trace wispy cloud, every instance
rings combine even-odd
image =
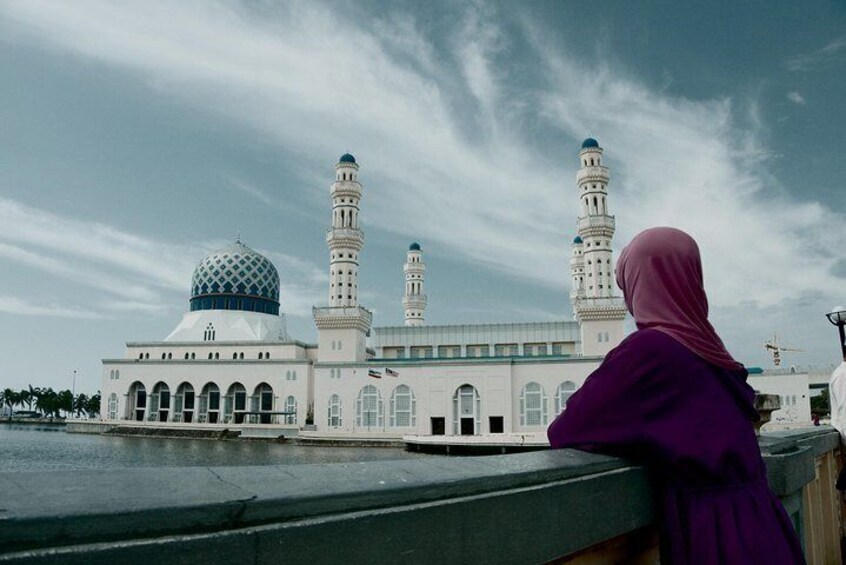
[[[797,55],[788,59],[785,63],[786,68],[791,71],[806,71],[821,68],[837,59],[841,51],[846,48],[846,37],[842,37],[833,40],[821,48],[809,53]]]
[[[0,313],[14,315],[45,317],[72,318],[77,319],[99,319],[104,316],[86,309],[72,308],[39,304],[34,304],[24,299],[11,296],[0,296]]]
[[[230,177],[229,178],[230,185],[237,190],[250,196],[261,203],[272,206],[278,206],[277,202],[273,200],[270,196],[260,189],[248,183],[236,178]]]
[[[787,94],[787,98],[792,102],[798,105],[802,105],[802,106],[806,105],[806,101],[804,97],[800,93],[796,91],[792,91]]]
[[[494,9],[470,5],[455,19],[446,43],[421,30],[415,21],[394,15],[352,14],[321,3],[297,3],[278,6],[257,17],[238,4],[148,2],[142,6],[97,2],[68,5],[35,1],[5,3],[4,11],[40,43],[133,71],[158,92],[231,119],[269,136],[293,154],[334,155],[350,147],[360,160],[367,193],[365,220],[405,237],[438,242],[458,255],[566,293],[568,247],[578,213],[575,181],[577,140],[593,133],[605,145],[614,178],[610,187],[612,211],[618,214],[619,241],[625,241],[644,227],[668,223],[690,231],[701,243],[712,300],[716,305],[771,304],[818,289],[831,293],[844,282],[830,272],[838,253],[832,242],[845,239],[843,216],[816,203],[790,197],[767,171],[766,151],[754,130],[745,130],[736,122],[736,99],[694,101],[654,90],[625,72],[599,61],[581,61],[569,56],[565,46],[551,43],[542,23],[527,18],[521,32],[529,50],[520,78],[509,77],[509,56]],[[792,67],[803,68],[842,49],[835,41]],[[158,275],[162,283],[184,285],[184,272]],[[260,201],[268,195],[245,187],[239,188]],[[521,85],[531,70],[532,88]]]
[[[24,315],[52,315],[68,317],[99,317],[121,313],[163,314],[187,299],[193,269],[207,253],[232,243],[227,241],[189,242],[181,245],[129,233],[102,223],[64,217],[8,199],[0,198],[0,259],[41,271],[61,282],[56,287],[78,302],[80,297],[67,284],[72,283],[98,291],[97,296],[103,297],[70,308],[44,307],[31,308],[21,299],[6,299],[6,312]],[[314,265],[291,256],[275,253],[271,258],[277,266],[287,299],[295,308],[291,313],[295,315],[310,315],[310,304],[304,305],[316,295],[307,285],[321,276]]]

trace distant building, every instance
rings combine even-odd
[[[623,336],[626,310],[616,288],[612,246],[615,224],[608,198],[609,169],[603,162],[603,150],[594,139],[585,140],[579,152],[580,167],[576,177],[580,212],[570,254],[571,300],[576,319],[548,322],[430,325],[426,321],[425,266],[422,246],[412,242],[405,261],[404,326],[372,327],[373,314],[359,303],[359,257],[365,242],[359,219],[363,190],[355,157],[346,153],[338,160],[330,190],[332,221],[326,237],[329,254],[329,281],[326,305],[313,307],[313,317],[319,335],[316,345],[289,337],[280,304],[278,272],[268,259],[239,241],[202,259],[192,277],[189,308],[176,328],[162,341],[128,343],[123,359],[103,359],[102,414],[105,420],[155,422],[170,426],[233,426],[249,424],[304,429],[309,418],[317,432],[350,436],[456,435],[541,432],[566,405],[567,400]],[[809,421],[808,399],[797,378],[762,375],[749,380],[763,392],[775,392],[784,396],[783,408],[774,417]]]

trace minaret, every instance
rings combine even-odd
[[[363,188],[357,179],[359,167],[353,156],[347,153],[342,155],[337,165],[335,181],[331,186],[332,208],[333,213],[332,227],[327,234],[327,243],[330,253],[330,273],[329,306],[357,306],[358,272],[359,265],[358,258],[364,243],[364,235],[359,226],[359,204]]]
[[[315,307],[312,312],[319,332],[319,359],[327,361],[363,361],[366,357],[366,335],[370,329],[373,314],[358,305],[358,285],[359,255],[364,243],[364,236],[359,223],[359,205],[362,193],[362,186],[358,180],[359,167],[353,155],[347,153],[341,156],[335,167],[335,180],[330,188],[332,201],[332,227],[328,230],[326,239],[330,254],[329,307]]]
[[[603,150],[595,139],[589,138],[583,142],[579,157],[581,166],[577,174],[581,213],[578,219],[578,235],[572,247],[571,266],[574,285],[571,295],[575,317],[581,323],[582,355],[604,355],[623,339],[623,321],[627,312],[622,299],[617,296],[615,274],[612,258],[612,240],[615,230],[615,217],[609,214],[607,186],[610,178],[608,168],[602,164]]]
[[[423,316],[427,301],[423,286],[426,267],[422,259],[422,251],[420,245],[416,242],[411,244],[407,253],[407,260],[404,267],[406,281],[403,302],[405,313],[405,326],[416,326],[423,325],[424,321]]]
[[[571,289],[571,302],[573,302],[578,298],[584,298],[585,294],[584,277],[585,279],[583,248],[584,249],[583,241],[581,237],[577,235],[574,239],[571,248],[571,255],[570,262],[572,278]]]

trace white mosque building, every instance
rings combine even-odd
[[[566,405],[567,400],[624,335],[625,306],[616,293],[612,245],[616,222],[608,203],[609,170],[603,162],[603,150],[594,139],[585,139],[579,152],[580,166],[576,177],[580,211],[571,257],[573,321],[483,324],[433,325],[426,324],[425,264],[420,244],[410,244],[405,265],[404,326],[372,328],[372,313],[358,302],[359,255],[365,242],[359,219],[362,190],[358,164],[351,154],[343,154],[335,167],[335,179],[331,186],[332,225],[327,234],[330,269],[327,305],[312,309],[319,337],[316,345],[290,338],[280,309],[279,276],[272,262],[239,241],[202,259],[192,276],[190,306],[175,329],[161,341],[127,343],[123,359],[103,359],[102,418],[115,424],[197,428],[263,428],[272,434],[293,434],[305,429],[332,437],[401,437],[407,435],[478,435],[541,432]]]

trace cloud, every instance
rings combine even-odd
[[[650,225],[676,225],[696,237],[703,252],[708,290],[715,307],[769,307],[817,291],[830,296],[845,282],[833,272],[846,231],[843,215],[793,195],[774,179],[756,122],[746,130],[737,117],[747,106],[739,99],[691,100],[650,88],[638,78],[601,60],[576,60],[542,23],[526,15],[517,29],[518,38],[506,42],[498,12],[488,6],[468,5],[436,32],[405,15],[342,11],[318,2],[276,5],[252,14],[244,5],[194,2],[127,4],[100,2],[65,4],[34,1],[4,3],[3,10],[34,43],[131,71],[153,91],[253,129],[280,144],[292,156],[334,156],[348,148],[358,156],[365,185],[364,221],[404,238],[436,242],[457,256],[559,291],[565,304],[569,282],[567,259],[579,209],[575,181],[578,141],[592,134],[605,146],[612,175],[609,200],[618,225],[618,245]],[[843,48],[838,40],[787,65],[795,71],[820,64]],[[301,312],[321,285],[316,279],[306,284],[291,278],[289,289],[308,297],[294,307]],[[185,284],[181,267],[155,275],[156,284],[173,287]],[[109,254],[111,260],[136,273],[143,273],[142,263]],[[124,238],[101,228],[100,237],[133,248]],[[246,185],[239,188],[260,201],[266,194]],[[513,43],[526,48],[515,65]]]
[[[798,105],[802,105],[802,106],[806,105],[806,101],[800,93],[796,91],[792,91],[787,94],[787,98],[792,102]]]
[[[21,298],[10,296],[0,296],[0,313],[25,316],[50,317],[82,319],[101,319],[103,316],[95,312],[83,309],[71,308],[59,306],[49,306],[32,304],[26,300]]]
[[[842,37],[833,40],[821,48],[810,53],[802,54],[789,58],[785,63],[785,67],[791,71],[807,71],[821,68],[837,60],[839,52],[846,47],[846,37]]]
[[[82,317],[81,312],[89,312],[91,317],[131,312],[153,314],[161,314],[187,299],[193,270],[200,259],[213,250],[223,248],[232,242],[220,240],[177,244],[129,233],[102,223],[67,218],[8,199],[0,198],[0,259],[41,271],[61,282],[57,286],[59,293],[65,292],[78,301],[79,297],[66,284],[74,283],[97,291],[102,298],[90,300],[85,309],[61,308],[54,307],[30,309],[16,299],[7,302],[8,312],[21,313],[40,312],[32,315],[62,315],[66,317]],[[279,272],[286,299],[294,308],[288,312],[294,315],[310,315],[311,301],[317,294],[308,286],[324,276],[313,264],[285,254],[265,253],[274,261]]]
[[[248,183],[236,178],[230,177],[229,178],[230,185],[237,190],[250,196],[262,203],[267,205],[276,206],[278,205],[270,196],[260,189]]]

